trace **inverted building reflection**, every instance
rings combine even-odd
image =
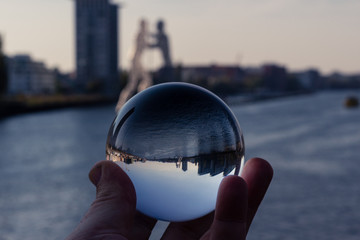
[[[212,177],[221,173],[225,176],[227,175],[235,169],[234,174],[238,175],[240,170],[241,154],[237,152],[233,151],[218,153],[207,154],[191,157],[180,157],[161,159],[148,159],[140,157],[130,154],[109,148],[107,148],[107,159],[116,162],[123,162],[127,164],[144,163],[149,161],[154,162],[169,163],[173,163],[177,169],[187,172],[189,167],[188,165],[197,166],[197,171],[198,175],[210,174]]]

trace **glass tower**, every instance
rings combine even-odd
[[[75,0],[76,42],[76,68],[78,84],[85,90],[110,95],[118,94],[115,91],[117,83],[118,73],[118,6],[112,3],[108,0]]]

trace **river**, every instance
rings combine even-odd
[[[316,94],[292,97],[242,105],[230,105],[237,117],[244,133],[246,149],[246,158],[258,156],[267,159],[274,167],[274,179],[254,221],[247,239],[263,239],[267,240],[280,239],[300,240],[305,239],[329,240],[334,239],[360,239],[360,109],[346,109],[343,105],[344,98],[351,93],[360,96],[360,91],[322,92]],[[95,189],[88,179],[88,171],[96,162],[105,158],[105,143],[108,129],[114,117],[114,106],[89,108],[74,108],[19,115],[0,120],[0,240],[25,239],[64,239],[77,224],[95,197]]]

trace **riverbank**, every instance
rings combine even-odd
[[[0,98],[0,118],[6,117],[14,115],[35,112],[49,110],[72,107],[95,106],[105,104],[116,104],[116,99],[107,98],[101,95],[77,94],[72,95],[48,95],[28,96],[24,95],[11,97],[4,97]],[[310,94],[314,92],[301,91],[299,92],[267,92],[246,94],[232,95],[221,97],[228,105],[236,105],[269,100],[278,98],[282,98],[299,95]]]
[[[19,96],[4,97],[0,98],[0,118],[20,114],[34,112],[56,109],[72,107],[95,106],[95,105],[106,104],[114,103],[114,99],[107,98],[101,95],[96,95],[75,94],[71,95],[45,95],[27,96],[23,95]]]
[[[313,92],[315,91],[297,91],[293,92],[266,92],[252,93],[237,95],[231,95],[224,98],[224,100],[227,104],[232,105],[237,105],[255,102],[262,101],[270,100],[279,98],[283,98],[302,95],[311,94],[315,93]]]

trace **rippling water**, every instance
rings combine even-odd
[[[230,106],[240,122],[244,134],[247,158],[257,156],[268,159],[274,167],[275,173],[273,182],[248,235],[248,239],[321,239],[360,239],[360,185],[360,109],[344,109],[343,100],[350,92],[325,92],[319,94],[273,100],[267,102]],[[105,158],[105,145],[108,128],[114,117],[113,107],[96,107],[98,108],[68,109],[23,115],[0,120],[0,213],[0,239],[64,239],[76,225],[94,198],[95,190],[88,180],[87,174],[94,163]]]

